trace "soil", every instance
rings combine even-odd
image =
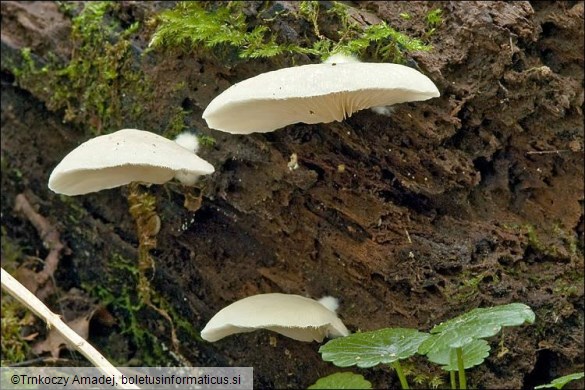
[[[468,371],[470,386],[482,388],[528,388],[583,369],[584,328],[583,257],[583,154],[584,2],[348,2],[364,21],[380,19],[406,34],[425,31],[424,16],[435,7],[443,9],[443,23],[431,37],[432,51],[410,53],[409,61],[429,76],[441,90],[441,98],[396,106],[391,116],[377,115],[366,109],[343,122],[313,125],[295,124],[268,134],[232,135],[208,129],[200,114],[209,102],[229,85],[275,67],[271,61],[259,60],[228,67],[208,57],[154,55],[146,66],[158,99],[148,104],[144,128],[159,133],[173,106],[189,107],[189,126],[217,139],[215,146],[200,152],[217,170],[207,181],[200,209],[192,212],[183,207],[183,189],[166,185],[144,189],[156,197],[161,226],[153,256],[156,265],[151,287],[199,331],[217,311],[235,300],[258,293],[281,292],[317,298],[328,294],[340,299],[339,315],[351,332],[391,327],[413,327],[423,330],[473,308],[516,302],[528,304],[537,314],[534,325],[506,329],[502,335],[489,339],[493,351],[485,364]],[[125,197],[127,189],[114,189],[72,198],[55,195],[46,186],[51,171],[65,154],[87,138],[80,126],[63,122],[63,112],[49,112],[42,97],[18,86],[10,69],[2,65],[2,239],[22,248],[17,262],[48,255],[33,225],[13,209],[16,195],[23,192],[40,213],[58,229],[68,250],[62,257],[55,278],[59,292],[107,282],[112,253],[136,259],[138,240]],[[318,343],[302,343],[265,331],[235,335],[211,344],[179,331],[179,353],[190,366],[253,366],[256,388],[306,388],[320,377],[342,370],[320,359]],[[67,40],[71,22],[51,3],[2,2],[2,62],[27,46],[42,59],[52,52],[66,57],[71,45]],[[140,364],[142,357],[116,326],[91,325],[89,339],[117,362]],[[168,323],[154,312],[143,311],[142,325],[170,346]],[[391,369],[355,369],[378,387],[397,388],[399,384]],[[152,10],[144,3],[123,2],[118,18],[145,19]],[[441,373],[420,358],[417,368],[433,375]],[[175,94],[169,85],[183,79],[189,87]],[[293,152],[298,156],[299,168],[292,171],[287,165]],[[138,37],[135,44],[144,50],[150,37]],[[2,244],[3,267],[8,253]],[[397,16],[406,12],[413,16],[408,20]],[[583,380],[567,386],[583,386]]]

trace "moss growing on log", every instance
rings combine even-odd
[[[247,17],[243,11],[246,6],[246,2],[234,2],[220,3],[180,2],[175,8],[162,12],[157,18],[158,27],[152,38],[150,46],[154,48],[162,48],[188,52],[202,48],[223,59],[241,59],[268,58],[286,54],[302,54],[314,56],[321,60],[336,52],[348,53],[370,58],[376,61],[404,62],[405,53],[420,50],[430,50],[430,46],[395,30],[384,22],[365,27],[353,21],[350,17],[348,6],[335,1],[326,6],[317,1],[304,1],[299,3],[297,11],[275,10],[276,5],[268,4],[253,17]],[[304,39],[300,38],[298,43],[290,43],[276,32],[275,21],[288,19],[292,21],[296,19],[311,25],[313,31]],[[339,27],[338,31],[325,31],[325,17],[328,23]]]
[[[70,60],[66,63],[50,52],[45,63],[27,48],[22,49],[22,62],[12,67],[12,71],[19,85],[43,99],[50,110],[55,111],[64,110],[64,122],[72,122],[88,126],[92,135],[112,131],[120,127],[123,122],[137,117],[143,112],[138,104],[128,104],[130,99],[145,96],[148,92],[148,83],[144,83],[144,73],[134,67],[134,52],[129,38],[139,30],[139,24],[135,23],[124,29],[119,21],[109,21],[107,15],[119,5],[114,2],[103,1],[79,3],[83,8],[71,20],[72,25],[70,38],[73,43],[73,48]],[[74,13],[74,5],[62,7],[67,15]]]

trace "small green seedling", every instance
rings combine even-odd
[[[521,325],[525,323],[534,323],[535,313],[526,305],[519,303],[513,303],[507,305],[485,308],[478,308],[435,326],[430,332],[432,335],[421,343],[417,353],[429,356],[437,356],[448,352],[450,357],[453,349],[455,352],[459,376],[459,385],[462,390],[466,388],[465,370],[466,366],[463,348],[476,340],[493,336],[500,332],[501,327]]]
[[[552,388],[561,389],[569,382],[583,378],[585,375],[584,371],[579,373],[575,373],[567,375],[557,378],[553,380],[548,384],[540,385],[535,387],[535,389]]]
[[[407,380],[399,361],[406,359],[416,354],[426,355],[429,360],[442,366],[442,370],[449,371],[452,389],[457,388],[455,372],[459,374],[459,388],[466,389],[465,370],[481,364],[489,356],[490,346],[484,338],[496,335],[503,327],[534,323],[535,313],[527,306],[518,302],[506,305],[487,308],[478,308],[435,326],[428,334],[415,329],[401,328],[390,328],[354,334],[329,341],[319,349],[323,360],[332,362],[339,367],[357,366],[361,368],[372,367],[383,363],[389,364],[395,369],[403,389],[409,389]],[[579,379],[579,377],[573,377],[568,380]]]
[[[323,360],[332,362],[339,367],[346,367],[355,365],[362,368],[372,367],[381,364],[390,364],[396,371],[403,389],[409,389],[407,381],[399,361],[416,354],[419,347],[430,335],[414,329],[402,328],[388,328],[369,332],[357,333],[341,338],[334,339],[319,348]]]
[[[339,372],[319,379],[312,385],[307,388],[309,389],[372,389],[372,384],[361,375],[350,372]]]

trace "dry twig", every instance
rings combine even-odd
[[[122,373],[115,367],[90,344],[64,323],[58,315],[54,313],[46,306],[33,294],[2,268],[1,271],[1,284],[3,289],[12,296],[46,322],[49,327],[54,327],[72,347],[78,351],[90,361],[95,366],[106,375],[115,377],[121,388],[128,389],[139,389],[139,387],[132,385],[123,385],[121,381]]]
[[[39,287],[46,286],[46,283],[51,280],[59,264],[61,253],[67,247],[61,242],[59,232],[50,224],[48,220],[34,210],[27,198],[23,193],[16,195],[14,210],[22,214],[33,224],[42,240],[45,247],[49,249],[49,253],[46,257],[43,270],[36,275],[35,279]],[[43,293],[39,292],[37,296],[42,299],[48,295],[50,290],[45,289]]]

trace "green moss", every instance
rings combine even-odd
[[[444,384],[444,380],[440,377],[444,375],[444,371],[440,370],[437,372],[415,360],[409,360],[405,359],[400,362],[404,375],[411,381],[422,388],[430,388],[435,389]]]
[[[26,360],[27,355],[30,349],[28,343],[22,338],[21,334],[22,328],[28,324],[27,311],[15,300],[8,296],[3,296],[1,302],[1,311],[2,315],[1,320],[1,362],[2,366],[13,364]]]
[[[2,366],[21,362],[25,360],[30,349],[28,343],[22,337],[22,328],[30,323],[30,317],[31,313],[25,309],[22,305],[10,296],[3,293],[1,303],[1,362]],[[2,267],[9,272],[15,269],[22,258],[23,249],[8,235],[6,227],[2,225],[1,230],[1,249]]]
[[[133,69],[133,51],[128,38],[140,28],[139,24],[135,23],[123,30],[120,21],[108,20],[108,14],[120,5],[115,2],[101,1],[100,2],[70,3],[62,2],[60,7],[66,15],[74,15],[77,7],[82,7],[76,16],[71,17],[72,26],[70,39],[73,49],[70,60],[65,63],[49,52],[45,63],[32,54],[29,49],[22,49],[22,62],[12,70],[19,84],[43,99],[50,110],[64,112],[64,122],[80,123],[88,127],[93,134],[111,131],[120,127],[123,122],[141,114],[141,110],[128,103],[127,96],[144,94],[144,75],[140,71]]]
[[[21,337],[22,329],[30,322],[29,317],[30,313],[18,302],[3,292],[1,303],[1,362],[2,366],[17,363],[25,360],[30,349],[28,343]],[[16,268],[19,260],[22,258],[22,248],[8,236],[6,226],[1,226],[1,249],[2,265],[4,269],[10,271]]]
[[[324,4],[317,1],[303,1],[299,7],[299,14],[304,18],[312,23],[316,40],[312,41],[311,52],[321,59],[325,58],[334,53],[343,53],[355,55],[365,60],[400,63],[404,62],[406,53],[414,51],[425,51],[430,50],[431,46],[425,44],[420,40],[409,36],[394,29],[385,22],[365,27],[361,26],[350,18],[350,7],[340,2],[334,2],[323,12]],[[338,27],[336,31],[321,34],[321,30],[330,23]]]
[[[580,250],[583,251],[582,246],[580,249],[580,244],[582,243],[578,238],[577,234],[571,231],[567,232],[558,224],[554,224],[552,229],[554,234],[563,244],[568,250],[570,254],[574,256],[578,255]]]
[[[444,388],[445,382],[440,373],[438,374],[434,374],[428,375],[424,373],[419,373],[413,377],[412,382],[424,388],[436,389],[440,387],[440,388]]]
[[[22,257],[22,248],[8,235],[6,227],[2,226],[0,230],[1,232],[1,249],[2,265],[5,269],[9,269],[16,268],[18,262]]]
[[[442,14],[442,10],[439,8],[431,10],[429,13],[428,12],[425,18],[428,26],[430,27],[428,28],[435,28],[437,27],[443,23]]]
[[[14,166],[14,164],[11,164],[11,159],[7,158],[4,155],[0,157],[0,171],[8,181],[12,182],[14,185],[18,185],[22,183],[23,174],[21,170]]]
[[[185,121],[187,117],[191,112],[180,107],[173,107],[167,127],[163,133],[164,136],[170,139],[174,138],[178,135],[185,130],[186,126]]]
[[[147,314],[145,306],[141,303],[136,294],[136,291],[129,286],[123,287],[121,291],[115,293],[103,285],[92,286],[84,285],[84,288],[92,292],[93,295],[99,298],[100,303],[104,304],[109,306],[115,315],[121,330],[121,334],[126,336],[139,352],[139,359],[146,365],[159,365],[172,362],[172,357],[165,352],[161,346],[161,342],[156,335],[149,331],[145,323],[144,318]],[[120,361],[121,357],[111,356],[118,359],[117,363],[123,365],[128,362]]]
[[[363,57],[366,51],[371,50],[370,56],[377,59],[389,59],[393,62],[404,62],[404,53],[412,51],[422,51],[429,50],[430,46],[426,45],[420,40],[411,38],[404,34],[400,33],[389,26],[384,22],[370,26],[363,30],[361,37],[349,41],[343,44],[338,44],[333,51],[349,52]]]
[[[216,139],[210,136],[203,135],[199,135],[198,138],[200,145],[206,147],[213,147],[216,143]]]
[[[579,297],[580,292],[580,288],[577,286],[582,286],[584,282],[584,277],[580,277],[577,282],[580,285],[575,285],[571,283],[568,283],[564,280],[556,280],[553,289],[553,293],[556,295],[560,295],[566,297]]]
[[[526,231],[526,236],[528,240],[528,245],[537,251],[541,252],[545,252],[546,251],[544,246],[541,242],[536,231],[535,227],[532,225],[524,225],[524,227]]]
[[[472,274],[470,271],[465,271],[460,275],[458,285],[447,288],[446,298],[450,301],[458,304],[473,301],[480,294],[480,284],[486,280],[495,285],[499,283],[499,277],[494,273],[487,271],[481,273],[477,275]]]
[[[301,49],[295,46],[276,43],[275,38],[270,32],[267,26],[259,25],[250,29],[245,16],[242,10],[245,4],[241,2],[231,2],[212,4],[206,4],[199,2],[179,2],[173,9],[162,12],[158,17],[159,21],[158,27],[151,40],[150,46],[176,49],[187,52],[202,47],[212,51],[218,56],[225,57],[235,54],[243,58],[251,58],[272,57],[287,51],[295,51]]]
[[[425,18],[427,26],[427,29],[423,37],[424,40],[428,40],[435,32],[438,27],[443,23],[442,14],[442,9],[438,8],[432,10],[428,12]]]
[[[286,54],[306,54],[322,59],[334,53],[341,52],[355,54],[361,57],[380,61],[403,62],[405,53],[417,50],[429,50],[430,46],[426,45],[420,40],[412,38],[393,29],[384,22],[364,28],[349,18],[349,7],[339,2],[331,2],[324,11],[323,3],[316,1],[301,1],[296,15],[285,12],[259,12],[257,17],[246,17],[243,11],[244,2],[211,3],[181,2],[173,9],[162,12],[158,17],[158,26],[151,41],[152,48],[163,48],[189,52],[203,48],[208,50],[220,58],[268,58]],[[299,44],[291,44],[274,32],[274,21],[278,18],[289,18],[311,23],[313,36],[299,39]],[[335,31],[329,31],[328,25],[335,25],[340,28]]]
[[[147,366],[176,363],[167,349],[163,347],[163,343],[146,325],[145,318],[152,317],[148,305],[143,301],[137,288],[140,280],[140,271],[135,260],[128,259],[119,254],[113,254],[108,263],[107,282],[98,284],[87,282],[82,285],[85,290],[90,292],[101,304],[109,307],[116,317],[122,334],[127,336],[139,352],[139,358],[142,364]],[[155,292],[151,290],[149,294],[154,303],[169,306],[164,299]],[[178,317],[175,313],[171,311],[179,324],[184,325],[187,321]],[[123,365],[128,362],[118,361],[117,363]]]
[[[151,40],[151,46],[187,52],[203,49],[226,61],[302,54],[322,59],[336,52],[349,52],[368,60],[403,62],[405,53],[415,50],[429,50],[430,46],[397,31],[384,23],[364,28],[350,19],[349,7],[339,2],[323,3],[311,1],[299,3],[299,12],[286,11],[276,4],[266,3],[255,16],[248,16],[243,12],[248,2],[180,2],[172,9],[160,13],[157,18],[158,26]],[[153,101],[153,87],[145,73],[137,66],[139,50],[133,47],[130,38],[143,27],[138,23],[127,26],[114,17],[120,6],[118,2],[101,1],[97,2],[59,2],[59,8],[71,21],[71,34],[69,38],[72,48],[70,59],[58,58],[53,52],[40,57],[27,48],[23,49],[19,59],[11,59],[12,63],[7,65],[12,71],[19,85],[42,99],[50,110],[62,113],[64,121],[80,125],[92,135],[111,132],[129,124],[135,127],[148,123],[148,103]],[[310,23],[314,31],[299,37],[297,43],[291,45],[275,26],[283,20],[291,25]],[[169,121],[168,132],[177,133],[184,125],[181,120],[187,114],[178,109]],[[179,81],[174,89],[179,90],[185,86]]]
[[[553,257],[577,257],[582,255],[583,249],[576,234],[570,230],[565,230],[558,224],[552,224],[552,226],[545,226],[537,228],[534,224],[506,224],[502,226],[516,234],[523,235],[526,239],[526,246],[534,251],[534,252]]]

